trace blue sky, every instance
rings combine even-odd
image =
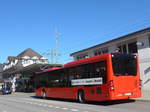
[[[0,0],[0,63],[6,62],[7,56],[15,56],[27,48],[31,48],[41,54],[45,52],[50,49],[55,49],[55,36],[54,34],[56,27],[61,34],[59,37],[60,43],[61,62],[65,63],[70,61],[69,54],[82,49],[104,42],[135,31],[145,28],[150,26],[150,6],[149,8],[150,0]]]

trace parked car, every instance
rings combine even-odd
[[[3,95],[7,94],[11,94],[12,92],[10,88],[2,88],[2,93]]]

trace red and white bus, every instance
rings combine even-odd
[[[36,73],[35,79],[36,91],[36,96],[49,97],[56,98],[71,99],[75,99],[80,101],[78,102],[91,101],[100,101],[117,100],[122,99],[137,98],[141,96],[140,75],[139,69],[138,60],[136,55],[125,54],[115,53],[106,53],[108,54],[104,54],[76,61],[71,62],[64,65],[64,67],[58,68],[48,69],[41,72]]]

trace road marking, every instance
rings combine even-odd
[[[44,104],[41,106],[48,107],[46,106],[48,105]]]
[[[4,110],[3,112],[8,112]]]
[[[68,108],[61,108],[64,110],[68,110]]]
[[[76,111],[76,112],[80,110],[76,109],[71,109],[71,111]]]
[[[43,104],[44,103],[48,103],[44,101],[36,102],[39,100],[31,99],[23,98],[21,99],[28,100],[28,101],[22,101],[18,100],[20,101],[13,99],[9,99],[9,101],[13,101],[19,103],[23,103],[30,104],[37,105],[45,107],[53,108],[65,110],[69,110],[73,112],[78,112],[81,110],[74,108],[70,108],[55,106],[56,105]],[[87,111],[81,111],[84,112],[89,112]],[[2,112],[6,112],[8,111],[4,111]],[[29,100],[30,100],[31,101],[29,101]]]
[[[62,108],[60,109],[67,110],[68,110],[68,108]]]
[[[42,106],[42,104],[37,104],[40,106]]]
[[[54,106],[50,105],[47,107],[51,107],[50,108]]]
[[[38,105],[38,103],[34,103],[32,104]]]

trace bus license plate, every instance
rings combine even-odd
[[[132,93],[125,93],[126,96],[128,96],[132,95]]]

